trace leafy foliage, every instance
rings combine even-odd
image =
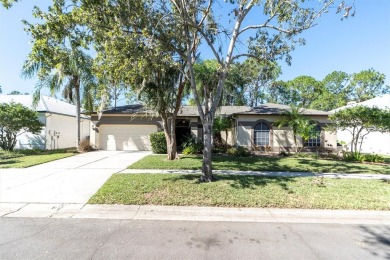
[[[351,142],[350,147],[352,153],[360,152],[365,136],[371,132],[375,131],[384,132],[390,132],[390,110],[385,110],[374,107],[356,106],[349,108],[340,110],[336,112],[330,116],[330,120],[332,120],[333,124],[329,126],[330,130],[334,131],[338,130],[347,131],[351,134],[352,138]]]
[[[365,162],[369,162],[380,163],[384,162],[384,158],[382,156],[375,154],[365,154],[358,152],[344,152],[343,154],[343,158],[345,161],[354,162],[361,162],[361,163]]]
[[[301,113],[303,109],[299,107],[295,106],[291,106],[290,109],[284,111],[282,115],[282,119],[274,123],[280,128],[284,126],[288,126],[292,130],[294,139],[294,143],[297,153],[298,151],[298,147],[297,140],[298,136],[302,137],[303,141],[306,141],[311,138],[315,137],[317,133],[316,130],[316,123],[304,117]]]
[[[247,148],[240,146],[236,147],[233,147],[229,149],[228,148],[226,154],[233,156],[247,157],[251,155],[251,153]]]
[[[166,154],[167,152],[167,150],[165,136],[164,132],[154,132],[156,133],[151,133],[150,136],[151,145],[153,153],[158,154]]]
[[[0,103],[0,147],[4,150],[12,151],[15,148],[17,136],[24,132],[29,132],[37,134],[42,130],[42,124],[38,118],[38,114],[34,111],[18,103]]]
[[[81,103],[81,94],[83,94],[84,100],[87,109],[92,110],[92,90],[95,86],[95,78],[92,72],[92,58],[84,52],[89,48],[90,39],[86,34],[75,15],[76,8],[68,10],[66,1],[54,1],[46,13],[35,6],[33,13],[34,16],[42,21],[36,24],[31,24],[24,20],[25,29],[32,39],[32,46],[27,58],[23,65],[23,76],[27,78],[38,76],[38,81],[34,95],[35,102],[39,101],[41,88],[48,88],[53,95],[55,92],[62,91],[63,95],[67,100],[76,104],[77,134],[75,138],[77,146],[80,142],[80,125]]]
[[[300,76],[288,81],[275,81],[264,89],[263,98],[264,101],[288,105],[292,104],[296,106],[327,111],[346,105],[348,101],[352,101],[361,102],[379,95],[390,93],[390,87],[384,84],[385,75],[373,69],[365,70],[358,73],[348,74],[341,71],[334,71],[329,74],[321,81],[309,76]]]
[[[203,148],[203,144],[200,139],[194,136],[190,135],[191,136],[187,136],[182,143],[183,150],[183,154],[197,154],[201,152]]]

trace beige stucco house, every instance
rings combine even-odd
[[[33,95],[0,95],[0,103],[20,103],[25,106],[37,111],[39,116],[40,121],[44,126],[40,134],[33,134],[29,132],[23,132],[18,135],[15,149],[46,149],[48,150],[75,147],[77,142],[76,137],[77,128],[76,113],[76,106],[54,98],[46,96],[42,96],[36,106],[33,106]],[[90,132],[90,118],[86,116],[81,116],[81,140],[89,138]]]
[[[274,123],[281,119],[282,113],[289,109],[290,106],[268,103],[257,107],[237,106],[223,106],[218,111],[218,115],[223,116],[230,116],[233,121],[233,125],[227,136],[225,133],[221,133],[223,139],[228,143],[232,145],[243,146],[253,150],[266,150],[276,152],[294,150],[294,144],[292,130],[286,127],[277,128]],[[149,137],[150,133],[162,131],[161,121],[155,112],[146,109],[141,105],[128,105],[104,111],[100,116],[96,113],[91,115],[91,143],[104,150],[151,150]],[[327,131],[323,128],[330,123],[328,117],[330,113],[322,111],[307,109],[302,109],[301,113],[305,116],[316,121],[318,125],[318,136],[303,144],[301,138],[298,138],[298,147],[304,146],[307,149],[314,149],[323,148],[335,150],[337,145],[337,141],[336,134]],[[190,134],[202,139],[202,127],[200,119],[198,116],[197,107],[191,106],[183,106],[180,110],[177,118],[176,127],[178,145],[180,145],[182,137]]]

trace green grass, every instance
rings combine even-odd
[[[61,149],[59,150],[20,150],[11,152],[5,151],[0,150],[0,168],[25,168],[36,165],[68,157],[74,155],[74,151],[70,150]]]
[[[322,179],[314,177],[298,177],[294,178],[249,176],[217,175],[217,181],[210,183],[198,183],[199,175],[159,174],[114,174],[96,194],[90,199],[88,203],[99,204],[175,205],[180,206],[210,206],[233,207],[261,207],[284,208],[333,209],[390,210],[390,182],[375,180],[339,179]]]
[[[390,164],[386,165],[367,164],[347,162],[336,160],[331,160],[308,158],[276,157],[256,157],[258,156],[250,157],[218,156],[213,156],[213,169],[222,170],[260,171],[285,171],[308,172],[321,172],[360,173],[371,173],[390,174]],[[202,158],[199,156],[183,156],[178,160],[171,161],[167,160],[165,155],[150,155],[133,164],[128,167],[130,169],[178,169],[197,170],[201,169],[201,162]]]

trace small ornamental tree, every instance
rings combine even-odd
[[[18,103],[12,103],[8,104],[4,103],[0,105],[0,145],[1,149],[11,151],[13,150],[16,144],[16,140],[17,136],[25,132],[30,132],[34,134],[38,134],[41,130],[43,125],[38,119],[38,114],[34,111]]]
[[[275,124],[280,128],[286,126],[290,127],[292,131],[293,135],[295,148],[295,152],[298,152],[298,148],[297,139],[300,136],[304,142],[311,138],[315,137],[316,134],[315,129],[316,124],[312,121],[303,116],[302,113],[304,109],[296,106],[290,106],[290,109],[286,110],[282,113],[282,118]]]
[[[329,129],[335,131],[339,130],[344,131],[348,131],[352,135],[352,139],[350,145],[350,151],[354,153],[360,153],[363,142],[365,136],[372,132],[376,131],[381,132],[390,132],[390,110],[385,110],[375,107],[357,106],[337,111],[329,117],[333,122]]]

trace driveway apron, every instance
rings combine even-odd
[[[22,169],[0,169],[0,202],[42,203],[86,203],[91,196],[101,187],[112,174],[121,171],[131,164],[139,160],[151,152],[129,151],[97,151],[82,154],[39,165]]]

